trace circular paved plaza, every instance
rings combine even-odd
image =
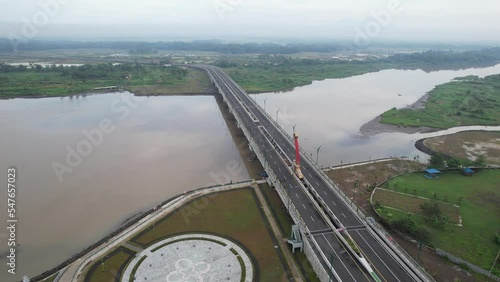
[[[199,234],[190,234],[169,238],[154,244],[135,256],[122,275],[122,282],[143,281],[192,282],[211,281],[218,282],[222,281],[251,282],[253,278],[253,269],[251,261],[247,254],[236,244],[224,238],[211,235]]]

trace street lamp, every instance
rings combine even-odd
[[[276,123],[278,123],[278,120],[279,108],[276,113]]]
[[[317,149],[317,156],[316,163],[318,166],[319,156],[319,152],[320,150],[323,145],[322,143]]]
[[[296,123],[293,127],[293,136],[295,136],[295,128],[297,124]]]

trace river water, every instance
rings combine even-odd
[[[246,169],[232,171],[233,162],[243,162],[213,97],[162,97],[136,98],[128,92],[59,98],[0,100],[0,126],[2,133],[0,144],[1,183],[6,183],[6,169],[15,165],[18,171],[17,216],[19,220],[16,233],[18,242],[18,281],[24,273],[33,276],[55,266],[112,231],[129,217],[181,192],[215,183],[228,176],[233,182],[251,178]],[[435,72],[388,70],[347,78],[321,81],[283,93],[266,93],[253,96],[274,119],[277,113],[279,123],[290,133],[295,124],[302,146],[315,160],[317,149],[320,145],[319,164],[326,166],[392,156],[425,157],[413,147],[415,140],[441,133],[418,134],[386,133],[368,137],[359,134],[360,126],[386,110],[411,104],[435,86],[449,81],[456,77],[472,74],[482,76],[500,72],[500,65],[490,68]],[[0,232],[0,281],[13,281],[14,277],[6,274],[6,229]],[[0,219],[6,223],[6,194],[0,197]]]
[[[59,98],[0,100],[0,127],[2,131],[0,142],[1,167],[0,180],[6,186],[8,166],[17,166],[17,214],[18,266],[16,278],[7,274],[6,264],[7,246],[5,227],[0,230],[0,281],[20,280],[23,273],[32,277],[55,266],[111,232],[130,216],[185,191],[226,180],[228,174],[233,182],[250,179],[247,171],[242,165],[240,170],[234,169],[233,162],[241,164],[242,160],[213,97],[165,97],[135,98],[128,93]],[[2,227],[6,224],[6,189],[2,189],[0,205]],[[78,156],[71,155],[67,163],[68,152],[75,150]],[[53,163],[58,169],[62,183],[53,169]]]
[[[500,64],[492,67],[477,69],[472,68],[463,70],[426,72],[419,70],[387,70],[341,79],[331,79],[314,82],[310,85],[296,88],[291,92],[265,93],[252,96],[268,113],[273,119],[277,119],[283,129],[292,134],[294,125],[302,146],[310,155],[315,162],[317,160],[322,167],[386,157],[407,157],[413,159],[417,157],[423,161],[429,157],[419,151],[413,146],[416,140],[433,136],[465,130],[479,129],[492,130],[500,130],[500,127],[474,127],[456,128],[443,132],[409,134],[403,133],[385,133],[368,137],[359,133],[360,127],[382,113],[394,107],[400,108],[411,105],[437,85],[449,82],[455,78],[470,75],[477,75],[481,77],[500,73]]]

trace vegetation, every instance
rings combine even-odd
[[[281,91],[293,89],[295,87],[310,84],[315,80],[321,80],[329,78],[343,78],[378,71],[385,68],[390,68],[373,62],[365,62],[355,61],[351,62],[343,61],[334,61],[328,62],[317,60],[306,59],[296,60],[283,57],[274,57],[270,59],[269,63],[241,66],[224,62],[220,65],[229,76],[230,76],[249,93]]]
[[[157,94],[206,92],[211,86],[207,76],[199,70],[187,70],[176,66],[164,67],[162,63],[145,65],[141,64],[104,64],[76,66],[67,67],[54,65],[49,67],[33,64],[29,67],[23,66],[13,66],[0,63],[0,98],[58,96],[96,91],[95,88],[111,86],[117,86],[141,94]]]
[[[382,123],[413,127],[424,126],[443,129],[459,126],[474,125],[496,125],[500,124],[500,89],[500,73],[483,78],[472,76],[438,86],[429,93],[429,97],[424,109],[420,110],[406,109],[392,109],[382,114]]]
[[[398,222],[403,225],[425,228],[430,234],[432,239],[428,240],[428,244],[444,250],[486,269],[491,268],[498,250],[496,242],[496,235],[499,231],[500,218],[494,215],[500,214],[500,191],[497,186],[500,181],[500,170],[490,169],[492,170],[483,170],[471,177],[462,176],[460,172],[448,172],[441,174],[439,179],[428,180],[421,173],[407,175],[395,178],[386,184],[385,188],[403,193],[415,189],[420,197],[426,198],[430,201],[438,201],[443,212],[443,205],[450,204],[458,205],[463,226],[453,224],[439,225],[423,216],[414,213],[386,208],[383,214],[392,224],[401,220],[406,222]],[[398,203],[381,203],[389,207]],[[409,223],[407,219],[411,220],[414,224]]]
[[[90,269],[86,276],[84,281],[87,282],[115,281],[118,281],[122,274],[124,267],[128,262],[134,258],[134,253],[128,250],[122,249],[124,248],[119,248],[108,255],[102,259],[97,261]]]
[[[449,168],[459,168],[463,166],[469,166],[484,167],[489,164],[496,165],[500,165],[500,132],[471,131],[454,134],[430,138],[429,138],[424,141],[424,145],[431,150],[438,153],[453,158],[446,161]],[[476,161],[471,161],[470,159],[474,159]]]
[[[240,243],[250,251],[258,263],[261,281],[279,281],[286,280],[284,265],[278,254],[279,250],[275,249],[270,232],[266,226],[251,189],[243,189],[204,196],[186,205],[172,214],[162,219],[132,239],[133,242],[142,246],[147,246],[170,235],[185,232],[208,232],[226,236]]]

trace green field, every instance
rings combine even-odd
[[[474,76],[467,77],[438,86],[429,92],[429,98],[423,110],[403,109],[392,109],[382,114],[381,122],[395,125],[416,127],[423,126],[435,128],[445,129],[458,126],[475,125],[500,125],[500,92],[500,74],[488,76],[482,79]]]
[[[250,93],[269,92],[289,90],[295,87],[311,84],[314,80],[323,80],[329,78],[344,78],[377,71],[391,67],[389,65],[379,64],[368,62],[324,62],[316,61],[309,64],[300,62],[266,66],[232,67],[222,69],[239,84],[243,88]]]
[[[117,279],[121,276],[125,266],[134,256],[134,252],[120,248],[119,248],[98,261],[91,267],[86,276],[84,282],[89,282],[117,281]]]
[[[379,203],[384,206],[421,216],[425,216],[421,213],[420,205],[425,202],[431,201],[418,196],[381,189],[377,189],[373,196],[373,201]],[[457,224],[459,223],[459,209],[452,204],[441,202],[439,202],[439,206],[442,211],[444,216],[448,217],[452,223]],[[414,190],[417,191],[416,187]]]
[[[286,281],[285,268],[279,256],[280,249],[275,249],[271,234],[260,211],[252,190],[248,189],[243,189],[205,196],[184,206],[171,215],[166,217],[135,237],[131,241],[137,245],[146,246],[173,234],[188,232],[205,232],[219,234],[239,242],[250,251],[258,263],[258,267],[260,271],[260,281]]]
[[[491,169],[478,172],[471,177],[467,177],[458,172],[445,172],[437,179],[429,180],[421,173],[411,174],[395,178],[385,184],[383,188],[404,193],[411,193],[415,189],[420,197],[435,199],[452,204],[459,204],[463,228],[450,223],[444,228],[439,228],[428,222],[422,217],[391,209],[391,221],[408,216],[415,222],[417,226],[422,226],[432,234],[431,245],[449,252],[481,267],[489,270],[500,247],[495,241],[495,234],[500,232],[500,170]]]
[[[206,74],[202,71],[191,69],[184,69],[177,67],[163,67],[159,65],[147,65],[131,64],[113,65],[109,64],[87,65],[80,67],[56,67],[24,69],[20,68],[13,69],[8,66],[0,64],[0,98],[65,96],[83,93],[96,92],[93,88],[112,86],[118,86],[118,88],[130,91],[139,95],[155,95],[178,94],[205,93],[211,91],[211,84]]]

